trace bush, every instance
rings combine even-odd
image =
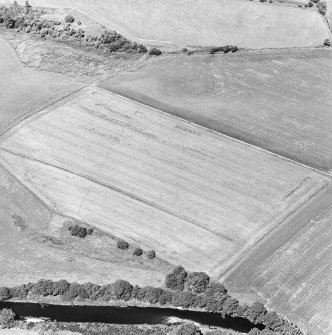
[[[182,325],[177,329],[177,330],[175,334],[178,335],[198,335],[202,334],[202,333],[198,327],[193,323],[186,323]]]
[[[152,259],[156,257],[156,254],[154,250],[149,250],[147,253],[147,257],[150,259]]]
[[[318,10],[319,13],[324,16],[326,13],[326,9],[325,9],[321,7],[319,7]]]
[[[194,273],[190,273],[187,278],[187,287],[191,292],[196,293],[201,293],[205,291],[209,283],[210,278],[209,277],[205,272],[192,272]]]
[[[133,255],[137,256],[141,256],[143,254],[143,250],[140,248],[138,247],[134,249]]]
[[[73,236],[76,236],[80,238],[85,238],[87,234],[87,229],[76,224],[73,226],[71,226],[67,229],[70,230],[70,234]]]
[[[146,53],[147,52],[147,48],[143,45],[142,44],[138,44],[137,47],[138,52],[141,53]]]
[[[184,285],[186,281],[188,275],[184,268],[181,266],[177,266],[179,267],[174,268],[174,270],[170,273],[166,275],[165,283],[166,287],[170,288],[174,290],[178,290],[182,291],[184,289]]]
[[[125,250],[129,248],[129,243],[123,240],[119,240],[117,243],[117,247],[120,249]]]
[[[73,23],[75,19],[74,18],[72,15],[66,15],[65,18],[65,22],[68,23]]]
[[[87,235],[92,235],[94,231],[94,229],[93,228],[89,228],[88,230],[87,228]]]
[[[153,48],[149,50],[149,55],[152,56],[152,55],[154,56],[158,56],[162,54],[161,50],[160,50],[156,48]]]
[[[0,302],[3,301],[5,301],[11,299],[12,296],[11,295],[9,288],[5,287],[0,287]]]
[[[311,1],[308,2],[308,7],[311,7],[309,8],[313,7],[313,2]]]
[[[0,325],[5,328],[9,328],[13,326],[14,325],[15,317],[15,313],[10,309],[5,308],[1,310],[0,311]]]
[[[330,47],[331,46],[331,42],[330,39],[325,39],[323,45],[326,46]]]

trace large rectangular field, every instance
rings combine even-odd
[[[314,171],[234,140],[116,95],[93,88],[87,88],[67,99],[56,104],[33,116],[5,134],[0,144],[0,162],[54,210],[89,223],[97,228],[138,244],[147,249],[155,249],[160,256],[173,263],[180,263],[189,269],[204,270],[215,276],[219,276],[239,258],[259,239],[307,201],[329,183],[329,179]]]
[[[98,84],[103,88],[165,111],[206,127],[250,143],[327,172],[332,170],[332,76],[332,50],[290,50],[288,51],[246,52],[235,54],[227,54],[173,57],[156,62],[134,72],[125,73]]]

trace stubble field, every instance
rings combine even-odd
[[[330,75],[332,68],[332,54],[330,50],[308,50],[306,51],[291,51],[255,52],[208,56],[172,57],[150,65],[135,72],[128,72],[100,83],[100,87],[125,96],[225,134],[327,172],[332,170],[332,111],[332,79]]]
[[[330,181],[318,173],[257,149],[115,95],[92,88],[86,88],[70,98],[47,109],[12,129],[2,138],[0,160],[17,178],[55,211],[79,219],[103,230],[149,249],[154,249],[169,262],[182,264],[189,269],[206,270],[216,277],[226,270],[258,240],[324,187]]]

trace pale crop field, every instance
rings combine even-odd
[[[102,24],[110,29],[114,29],[130,38],[139,40],[147,43],[160,42],[181,46],[190,45],[199,46],[233,44],[243,47],[261,48],[306,46],[321,45],[325,38],[328,38],[328,30],[316,10],[307,10],[285,6],[277,6],[266,3],[252,2],[245,0],[198,0],[194,1],[182,0],[103,0],[31,0],[30,3],[34,6],[54,7],[63,8],[69,7],[80,11],[90,18]],[[24,4],[24,0],[18,1]]]
[[[332,308],[331,304],[332,296],[331,290],[332,284],[332,266],[331,262],[332,256],[332,195],[331,188],[327,187],[319,196],[306,204],[301,212],[274,233],[262,245],[255,247],[256,250],[243,259],[236,270],[227,278],[226,285],[240,297],[249,293],[254,293],[257,299],[264,299],[270,308],[276,310],[283,315],[287,316],[304,330],[308,331],[312,334],[320,334],[329,335],[332,331]]]
[[[27,115],[31,114],[66,95],[71,93],[80,88],[85,84],[78,80],[65,75],[33,70],[23,67],[20,60],[14,50],[8,42],[0,36],[0,134],[12,125]]]
[[[116,95],[93,88],[86,88],[71,97],[50,107],[28,119],[6,133],[1,142],[0,162],[55,211],[84,221],[104,231],[142,246],[146,249],[154,249],[163,258],[175,264],[181,264],[189,269],[204,270],[217,277],[226,270],[250,248],[259,239],[324,187],[330,180],[311,170],[255,148]]]
[[[313,50],[311,51],[294,51],[254,52],[234,54],[222,54],[210,56],[184,56],[165,59],[134,72],[128,72],[100,83],[101,87],[120,94],[217,131],[327,172],[332,171],[332,76],[332,50]]]

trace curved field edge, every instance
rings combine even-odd
[[[212,0],[207,3],[203,0],[193,2],[172,0],[165,2],[160,0],[156,1],[138,0],[134,1],[124,0],[115,0],[94,2],[86,0],[73,1],[67,0],[35,0],[30,3],[35,6],[64,8],[68,7],[78,10],[87,16],[110,29],[114,29],[128,37],[146,43],[162,43],[183,46],[187,45],[198,46],[205,46],[231,44],[243,47],[259,48],[276,47],[311,46],[321,45],[325,38],[328,38],[328,29],[315,10],[306,10],[292,7],[274,6],[257,2],[249,2],[245,0]]]
[[[14,50],[10,45],[8,41],[0,36],[0,106],[0,136],[9,128],[23,120],[26,117],[67,95],[81,88],[86,85],[77,80],[68,76],[40,71],[36,71],[23,67],[17,55]]]
[[[14,286],[41,279],[41,278],[55,280],[65,279],[69,281],[82,283],[87,282],[95,282],[99,284],[106,284],[121,278],[139,285],[162,285],[166,274],[172,267],[166,265],[160,260],[149,261],[146,267],[147,260],[137,259],[130,255],[130,251],[122,253],[105,238],[98,240],[99,234],[91,240],[77,240],[73,238],[66,239],[66,232],[61,232],[66,229],[58,219],[58,215],[44,204],[30,189],[25,187],[17,178],[0,165],[0,213],[1,217],[0,232],[0,265],[2,269],[0,280],[0,286]],[[14,225],[11,214],[19,215],[25,221],[26,229],[20,230]],[[103,255],[96,254],[94,246],[97,242],[101,243],[104,249],[109,252],[109,258],[104,259]],[[59,240],[64,244],[58,245],[51,243],[52,239]],[[87,252],[82,254],[80,248],[84,248]],[[65,222],[71,218],[63,218]]]
[[[149,65],[135,72],[129,72],[94,84],[102,88],[211,129],[234,138],[254,145],[301,163],[318,169],[329,174],[332,167],[331,153],[332,149],[332,126],[331,122],[332,98],[332,83],[330,75],[332,55],[331,50],[307,50],[302,52],[294,50],[290,51],[249,52],[227,55],[201,56],[186,56],[170,57]]]
[[[332,314],[332,310],[329,303],[331,298],[330,289],[332,285],[332,272],[330,259],[332,254],[330,240],[332,233],[331,225],[332,215],[332,189],[331,184],[308,201],[299,211],[293,214],[263,240],[250,250],[246,256],[239,262],[225,280],[226,286],[240,299],[261,299],[266,302],[269,307],[274,309],[279,313],[295,321],[301,328],[314,334],[320,334],[329,335],[332,330],[330,322]]]

